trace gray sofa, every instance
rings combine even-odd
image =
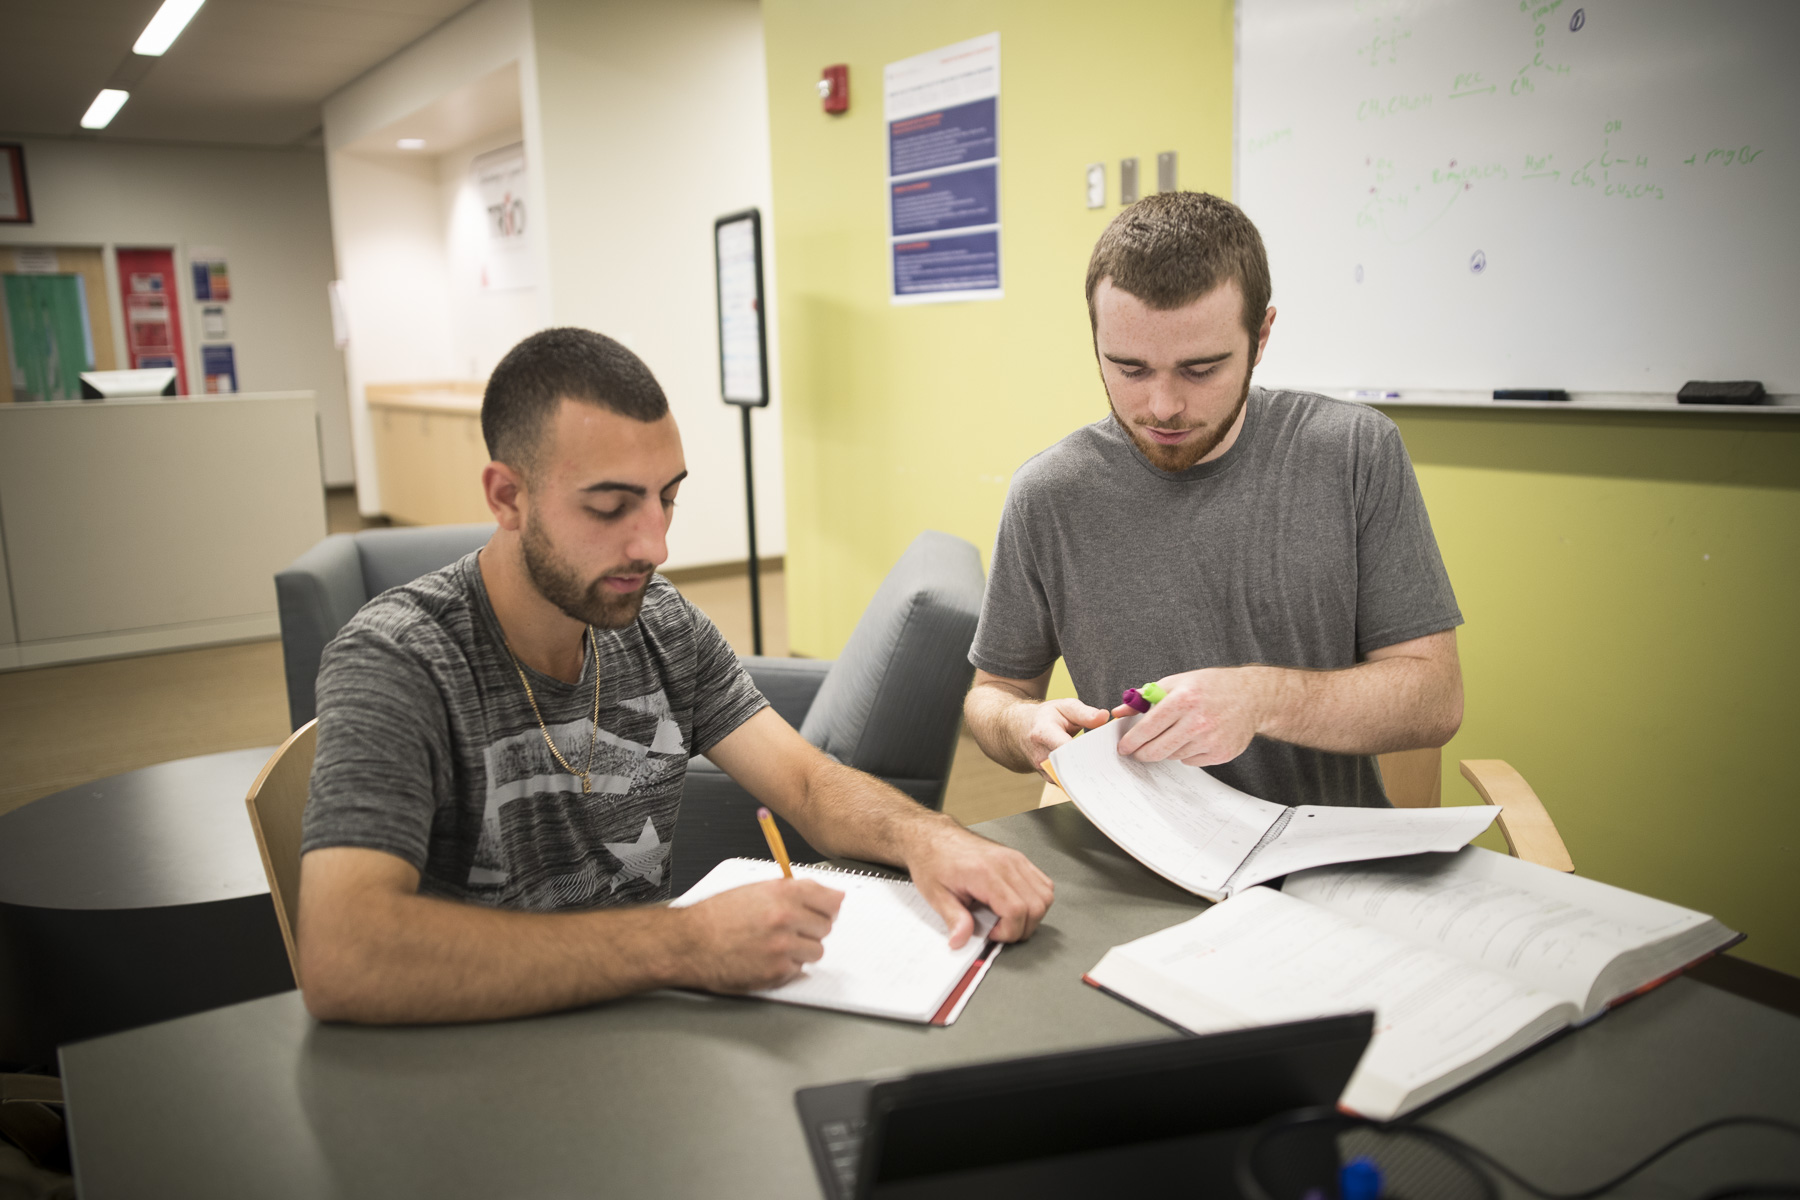
[[[928,807],[940,809],[960,726],[961,701],[974,671],[967,660],[985,584],[975,547],[947,534],[928,530],[913,541],[880,586],[837,660],[748,657],[741,660],[773,707],[811,743],[849,766],[878,776]],[[450,562],[485,543],[494,526],[472,525],[373,530],[329,536],[276,576],[291,720],[296,729],[315,715],[314,686],[324,644],[373,596]],[[673,883],[678,893],[725,857],[767,855],[754,815],[756,801],[703,756],[690,761],[675,841]],[[783,828],[792,856],[801,861],[821,857],[790,828]]]

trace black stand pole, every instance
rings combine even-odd
[[[753,654],[760,657],[763,653],[763,644],[760,603],[759,561],[757,549],[752,454],[751,406],[741,405],[747,513],[748,517],[749,579],[753,645]]]

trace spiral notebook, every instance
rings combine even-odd
[[[957,950],[948,945],[948,927],[910,881],[825,866],[793,866],[794,874],[845,893],[839,914],[824,942],[823,958],[807,966],[801,976],[779,987],[749,994],[768,1000],[942,1026],[954,1022],[998,953],[1000,944],[987,938],[997,918],[985,909],[975,909],[975,933]],[[781,867],[771,861],[738,858],[722,861],[670,906],[686,907],[740,886],[781,878]]]

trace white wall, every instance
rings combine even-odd
[[[760,8],[755,0],[672,0],[653,6],[615,0],[484,0],[333,96],[324,105],[333,219],[351,323],[350,404],[357,423],[359,505],[366,514],[380,512],[362,388],[370,382],[481,378],[520,337],[548,325],[578,325],[613,335],[640,354],[660,379],[680,423],[690,471],[671,543],[670,567],[737,560],[747,556],[739,413],[720,401],[711,222],[720,215],[754,205],[769,214],[771,189]],[[530,177],[539,283],[530,291],[481,293],[467,175],[474,155],[523,139]],[[496,134],[426,160],[370,155],[367,139],[513,61],[519,65],[520,136]],[[786,551],[779,391],[770,408],[754,413],[760,554]],[[772,255],[766,255],[767,295],[775,296]],[[771,359],[777,346],[771,311]]]
[[[533,0],[532,16],[544,186],[539,204],[548,233],[551,313],[554,323],[586,326],[618,338],[643,357],[661,382],[678,417],[690,471],[671,538],[671,567],[727,561],[747,557],[739,413],[720,401],[712,224],[715,217],[751,206],[761,207],[769,240],[771,184],[761,16],[758,0],[669,0],[649,6],[632,0]],[[753,414],[760,555],[783,554],[786,538],[773,258],[765,244],[765,290],[770,303],[771,407]]]
[[[441,205],[435,164],[431,159],[372,158],[341,151],[329,152],[332,217],[337,248],[338,273],[351,338],[345,352],[359,509],[368,516],[382,511],[365,391],[369,383],[455,379],[446,293],[448,270],[441,230]]]
[[[522,132],[516,130],[474,142],[437,157],[443,243],[446,250],[447,289],[451,353],[458,378],[485,379],[499,361],[518,341],[545,326],[542,281],[530,289],[484,290],[481,285],[482,259],[489,239],[484,200],[470,175],[470,164],[479,155],[521,142]]]
[[[229,342],[234,346],[240,392],[308,390],[317,395],[324,482],[332,485],[351,482],[352,468],[344,363],[333,342],[326,286],[333,275],[332,224],[328,212],[324,156],[318,150],[226,148],[91,140],[23,139],[35,221],[31,226],[0,226],[0,244],[175,246],[191,389],[197,385],[199,325],[185,253],[193,246],[221,247],[227,252],[231,283]]]
[[[518,62],[528,163],[535,159],[529,10],[525,0],[484,0],[326,99],[323,109],[332,223],[336,235],[338,272],[347,298],[349,406],[354,434],[359,509],[368,516],[382,512],[364,389],[370,383],[480,378],[491,365],[484,337],[469,341],[466,332],[482,316],[485,298],[451,297],[464,269],[447,226],[455,202],[446,180],[459,154],[415,158],[358,154],[349,147],[356,142],[511,63]],[[513,294],[502,306],[530,311],[523,332],[545,325],[545,289]]]

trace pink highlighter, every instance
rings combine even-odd
[[[1166,691],[1157,682],[1150,682],[1139,688],[1127,688],[1122,695],[1123,704],[1140,714],[1148,713],[1152,706],[1166,697]]]

